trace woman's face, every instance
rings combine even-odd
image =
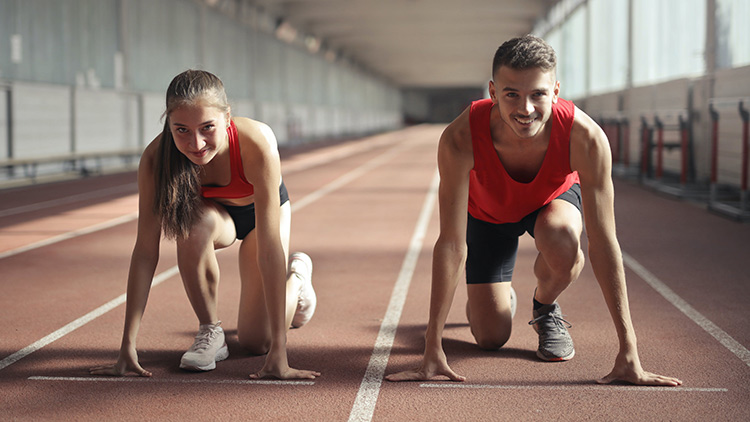
[[[228,143],[227,127],[229,123],[229,114],[214,106],[199,102],[199,103],[180,106],[172,111],[169,116],[169,126],[177,149],[195,164],[200,165],[206,165],[221,151],[227,147]]]

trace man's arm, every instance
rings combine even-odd
[[[643,370],[638,356],[636,336],[633,327],[630,314],[622,255],[616,235],[614,211],[614,189],[611,176],[611,153],[608,140],[600,127],[588,116],[577,108],[571,136],[571,167],[579,173],[581,184],[584,218],[589,247],[589,258],[615,326],[619,342],[619,350],[613,371],[598,382],[607,383],[617,380],[627,381],[635,384],[668,385],[676,386],[682,384],[680,380],[650,373]]]
[[[464,377],[457,374],[448,366],[446,357],[442,347],[442,337],[446,319],[454,297],[456,287],[464,268],[467,251],[466,238],[469,180],[469,172],[473,166],[468,109],[446,129],[441,137],[438,150],[438,164],[440,175],[439,199],[440,221],[440,234],[433,251],[432,272],[432,283],[428,326],[425,335],[425,348],[423,360],[419,368],[387,376],[389,381],[425,380],[442,375],[454,381],[465,381]]]

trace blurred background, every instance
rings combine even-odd
[[[616,171],[680,196],[701,196],[716,208],[741,217],[747,208],[747,110],[750,106],[750,0],[116,0],[0,0],[0,188],[40,182],[66,176],[89,175],[134,168],[143,147],[161,131],[165,89],[174,75],[188,68],[206,69],[222,77],[235,113],[269,123],[283,147],[357,137],[421,123],[448,123],[473,101],[486,95],[494,50],[508,38],[531,33],[543,37],[557,50],[561,94],[599,121],[611,140]]]

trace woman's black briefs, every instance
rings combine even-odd
[[[244,239],[255,227],[255,204],[253,203],[243,206],[234,206],[222,204],[233,220],[236,230],[237,239]],[[280,203],[282,205],[289,201],[289,194],[283,180],[279,187]]]

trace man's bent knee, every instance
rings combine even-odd
[[[510,337],[510,329],[506,331],[500,330],[472,330],[476,342],[479,347],[485,350],[497,350],[507,343]]]
[[[473,319],[470,323],[471,332],[478,346],[486,350],[496,350],[502,347],[510,338],[512,327],[512,319],[509,313],[507,316],[499,315],[494,318],[479,318]]]

